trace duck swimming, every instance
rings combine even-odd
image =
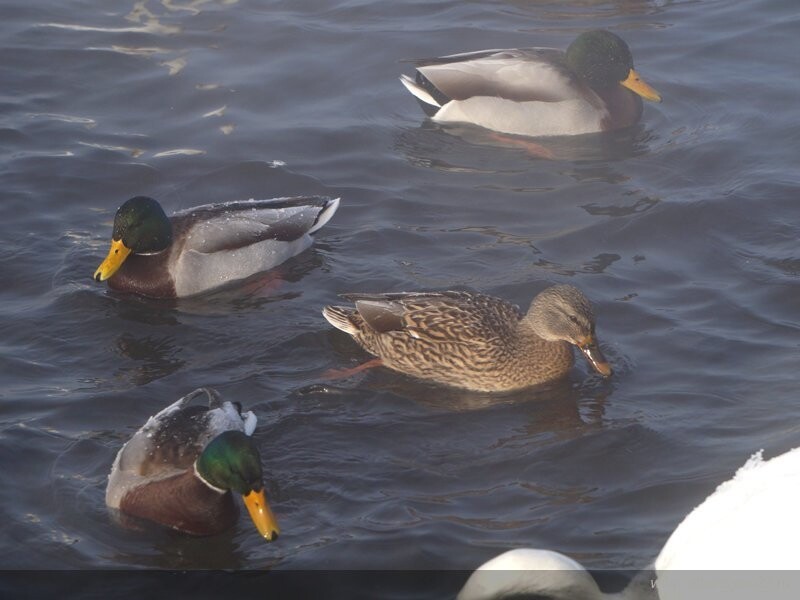
[[[471,390],[494,392],[514,390],[546,382],[564,376],[574,363],[571,345],[577,346],[595,370],[605,376],[612,375],[612,370],[597,344],[594,317],[590,303],[580,290],[570,285],[557,285],[546,289],[536,296],[524,316],[514,304],[487,295],[458,291],[419,293],[367,294],[347,294],[342,297],[355,303],[355,308],[327,305],[322,314],[335,327],[349,334],[368,352],[379,357],[381,365],[416,377]]]
[[[633,67],[633,59],[628,44],[617,35],[605,30],[595,30],[580,34],[566,50],[536,48],[485,50],[416,61],[416,79],[403,74],[400,81],[419,101],[424,111],[435,121],[443,123],[469,123],[503,133],[530,136],[572,135],[608,131],[628,127],[638,122],[642,113],[641,97],[658,103],[662,97],[641,79]]]
[[[168,218],[158,202],[150,197],[138,196],[126,201],[115,214],[111,246],[107,256],[95,272],[94,279],[99,282],[107,280],[110,289],[158,298],[178,298],[200,294],[273,268],[312,245],[312,235],[329,221],[338,208],[339,199],[319,197],[300,197],[230,202],[205,205],[178,212]]]
[[[277,537],[279,528],[265,497],[260,456],[251,438],[256,426],[256,416],[250,411],[242,413],[239,404],[221,400],[217,392],[207,388],[200,388],[185,396],[150,418],[118,452],[109,477],[106,492],[106,505],[125,515],[147,520],[191,535],[212,535],[220,533],[235,524],[238,512],[230,492],[241,494],[251,517],[261,536],[270,541]],[[206,394],[208,406],[190,405],[191,400]]]

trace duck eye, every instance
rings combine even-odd
[[[579,323],[577,318],[575,315],[571,315],[571,314],[567,316],[572,323],[577,325]]]

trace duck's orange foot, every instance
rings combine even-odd
[[[244,293],[251,296],[262,297],[269,297],[274,295],[282,288],[286,281],[279,267],[266,272],[244,284],[243,289]]]
[[[346,378],[371,368],[382,366],[382,359],[376,358],[365,362],[352,368],[344,369],[328,369],[320,376],[324,379],[331,380]]]
[[[520,148],[530,155],[539,158],[551,160],[555,158],[555,154],[548,148],[540,144],[530,141],[522,140],[515,137],[511,137],[497,133],[490,133],[489,137],[494,140],[508,146]]]

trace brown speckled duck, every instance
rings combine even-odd
[[[528,48],[479,51],[417,61],[416,79],[403,74],[400,81],[418,100],[426,113],[435,121],[443,123],[470,123],[499,132],[529,136],[573,135],[612,130],[631,126],[640,119],[642,112],[641,98],[661,102],[661,96],[641,79],[633,67],[633,59],[628,44],[617,35],[605,30],[582,32],[565,51],[551,48]]]
[[[231,491],[241,494],[251,517],[260,534],[269,541],[277,537],[279,529],[265,497],[260,456],[250,437],[256,426],[256,416],[250,411],[242,413],[239,404],[221,400],[216,391],[200,387],[150,418],[119,451],[112,467],[106,491],[106,505],[124,515],[146,520],[186,533],[196,535],[214,535],[230,528],[236,521],[238,513]],[[191,400],[204,394],[208,397],[208,406],[190,405]]]
[[[366,350],[380,359],[382,365],[419,378],[477,391],[498,392],[519,389],[556,379],[566,374],[574,362],[570,345],[576,345],[598,373],[610,377],[612,370],[599,348],[595,336],[595,323],[591,305],[582,292],[570,285],[557,285],[546,289],[535,297],[527,313],[523,315],[516,306],[504,300],[486,295],[457,291],[430,293],[350,294],[342,296],[355,303],[355,308],[327,305],[322,314],[335,327],[349,334]]]

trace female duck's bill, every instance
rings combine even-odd
[[[613,370],[609,363],[602,352],[593,333],[579,340],[576,345],[583,354],[589,363],[597,372],[605,377],[609,377],[613,374]]]

